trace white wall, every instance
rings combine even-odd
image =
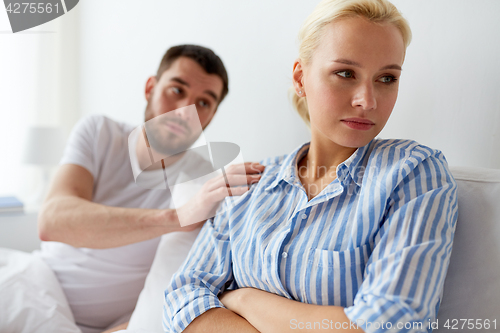
[[[422,143],[442,150],[451,165],[476,166],[500,168],[500,21],[497,17],[500,13],[500,0],[421,0],[417,1],[395,0],[394,2],[405,15],[411,24],[414,39],[408,50],[398,101],[392,116],[381,136],[412,138]]]
[[[220,107],[215,118],[206,131],[207,138],[211,141],[227,141],[239,144],[245,160],[257,160],[267,157],[286,153],[308,140],[309,132],[300,119],[292,110],[287,99],[287,90],[291,83],[290,74],[296,52],[295,39],[300,23],[315,4],[310,4],[299,8],[289,5],[289,0],[273,1],[254,1],[250,2],[217,0],[213,1],[143,1],[139,7],[136,2],[119,0],[86,0],[79,4],[82,17],[82,107],[85,113],[104,113],[114,118],[136,123],[142,122],[145,104],[143,91],[147,77],[155,72],[163,54],[169,46],[184,43],[200,44],[212,48],[223,60],[229,73],[230,83],[230,93]]]
[[[39,41],[52,37],[48,34],[44,35],[24,34],[17,36],[5,32],[10,29],[7,13],[0,10],[0,141],[0,196],[16,194],[20,190],[19,181],[26,170],[21,164],[22,153],[21,149],[23,139],[27,126],[26,122],[34,118],[33,114],[36,107],[36,98],[38,81],[37,69],[37,57],[39,53]]]
[[[0,195],[17,195],[22,199],[30,196],[39,184],[41,172],[37,167],[24,164],[21,160],[23,153],[25,135],[29,126],[49,126],[62,127],[68,132],[80,116],[78,98],[79,88],[78,42],[77,38],[78,26],[78,16],[71,11],[58,19],[28,30],[13,34],[6,11],[0,6]]]
[[[145,102],[143,95],[144,85],[148,76],[154,73],[164,51],[173,44],[194,43],[211,47],[225,61],[230,77],[230,93],[219,109],[218,114],[207,130],[208,139],[234,142],[241,145],[245,160],[257,160],[265,157],[287,153],[303,142],[308,141],[309,132],[292,109],[287,98],[293,61],[297,53],[296,37],[299,27],[318,1],[284,0],[271,1],[187,0],[179,1],[149,0],[140,2],[129,0],[86,0],[80,2],[76,9],[81,16],[80,40],[81,78],[81,108],[84,114],[102,113],[116,119],[138,124],[142,121]],[[400,88],[400,96],[391,119],[382,133],[382,137],[411,138],[429,146],[443,150],[450,164],[500,168],[500,95],[498,91],[500,87],[500,0],[394,0],[396,4],[409,20],[413,29],[414,39],[408,51]]]

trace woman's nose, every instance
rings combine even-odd
[[[355,108],[361,108],[364,110],[371,110],[377,108],[377,102],[375,96],[374,88],[372,83],[365,83],[359,85],[356,90],[352,100],[352,106]]]

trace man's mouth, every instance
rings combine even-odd
[[[181,135],[183,135],[187,133],[187,129],[183,126],[174,122],[170,121],[169,121],[165,123],[166,127],[172,132]]]

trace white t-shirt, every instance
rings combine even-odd
[[[116,248],[101,249],[78,248],[59,242],[42,242],[41,249],[38,253],[54,271],[60,282],[77,323],[86,332],[97,331],[107,327],[122,316],[132,313],[148,272],[151,266],[160,238],[154,239]],[[170,207],[171,195],[168,189],[148,189],[140,187],[134,182],[132,167],[139,168],[136,157],[129,158],[128,137],[135,127],[114,121],[104,116],[92,115],[81,120],[75,127],[70,137],[60,164],[75,164],[84,167],[93,175],[94,184],[92,201],[103,205],[119,207],[165,209]],[[182,158],[178,162],[167,168],[169,177],[173,177],[183,171],[198,167],[207,161]],[[148,183],[164,182],[163,169],[144,172],[140,179]],[[187,253],[178,253],[185,258]]]

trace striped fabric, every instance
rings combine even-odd
[[[428,323],[436,318],[451,251],[457,216],[457,188],[442,153],[408,140],[374,140],[359,149],[336,169],[337,178],[310,202],[298,177],[297,163],[308,150],[309,144],[304,145],[289,155],[263,161],[266,168],[260,182],[252,186],[249,192],[237,199],[235,206],[207,222],[202,229],[185,263],[173,277],[165,293],[165,300],[163,325],[167,332],[180,332],[195,318],[211,308],[223,306],[216,296],[224,290],[246,287],[254,287],[291,299],[311,304],[343,306],[350,320],[357,323],[367,332],[383,332],[389,329],[380,323],[390,322],[393,331],[406,332],[427,331]]]

